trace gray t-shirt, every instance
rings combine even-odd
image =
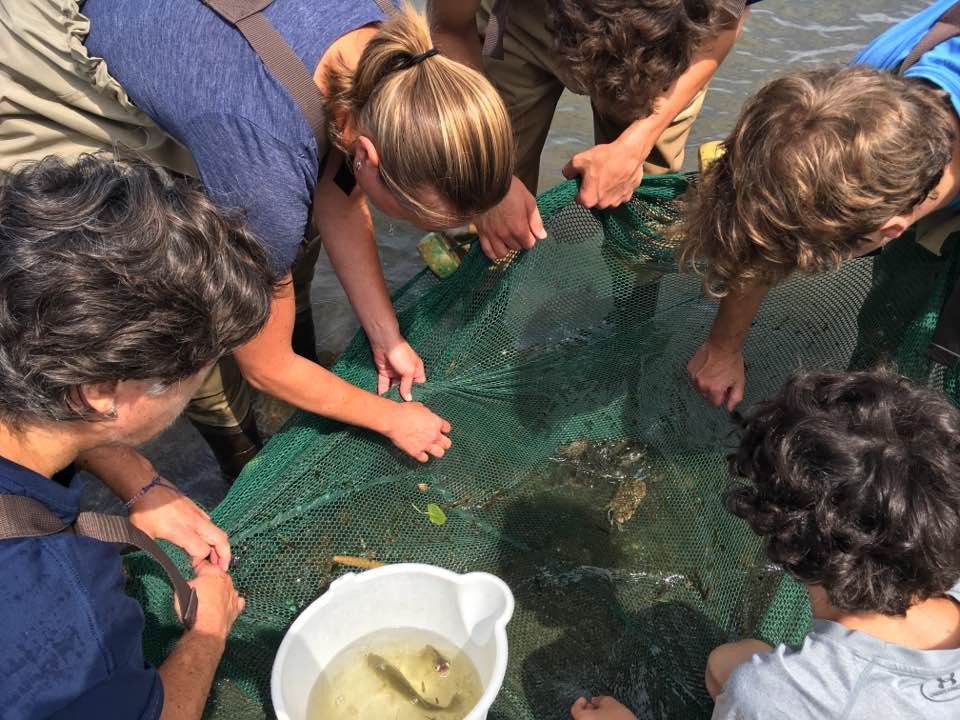
[[[760,653],[734,671],[717,700],[713,720],[764,720],[773,718],[795,720],[884,720],[888,718],[922,718],[932,720],[957,720],[960,716],[960,649],[923,651],[888,643],[830,621],[815,620],[813,630],[800,647],[780,645],[770,653]],[[948,594],[960,602],[959,583]]]

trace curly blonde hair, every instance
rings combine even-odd
[[[955,135],[955,114],[944,93],[920,79],[902,77],[863,66],[810,70],[772,80],[747,102],[731,134],[724,142],[726,153],[708,169],[688,195],[685,218],[672,230],[680,246],[679,261],[682,268],[696,267],[702,274],[706,291],[717,298],[751,283],[777,284],[794,272],[817,272],[831,269],[852,256],[861,240],[895,216],[904,214],[926,199],[939,182],[951,158]]]

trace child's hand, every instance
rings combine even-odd
[[[582,697],[577,700],[571,708],[571,714],[574,720],[637,720],[636,716],[626,707],[613,698],[604,696],[605,697],[596,697],[589,701]]]

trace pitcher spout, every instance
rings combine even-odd
[[[513,596],[507,585],[500,578],[484,573],[472,573],[460,577],[457,597],[461,618],[470,640],[476,645],[483,645],[491,641],[491,636],[497,628],[504,629],[512,616],[514,608]]]

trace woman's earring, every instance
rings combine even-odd
[[[118,416],[117,408],[115,404],[113,404],[111,408],[107,414],[107,417],[111,419],[116,419]]]
[[[361,161],[357,160],[355,164],[355,169],[358,173],[361,169],[362,165]]]

